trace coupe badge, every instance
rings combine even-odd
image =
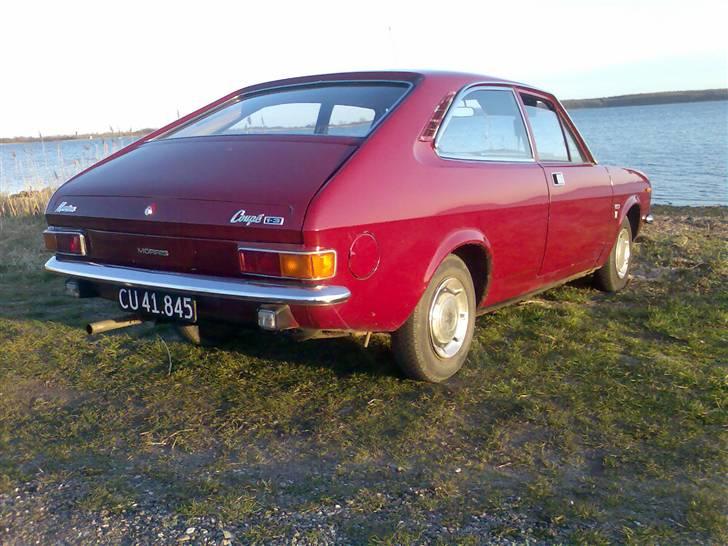
[[[241,209],[234,213],[229,222],[233,224],[239,223],[243,223],[247,226],[254,224],[275,225],[279,226],[284,224],[284,218],[276,216],[267,216],[263,214],[253,215],[255,214],[247,214],[245,210]]]
[[[55,210],[55,212],[61,212],[72,213],[76,212],[77,208],[76,206],[70,204],[63,200]]]

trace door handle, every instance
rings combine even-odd
[[[552,174],[553,184],[556,186],[564,186],[565,184],[565,180],[564,176],[562,172],[553,172]]]

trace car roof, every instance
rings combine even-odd
[[[472,73],[452,71],[430,70],[403,71],[393,70],[383,70],[381,71],[364,71],[317,74],[271,81],[253,85],[240,90],[246,92],[256,91],[273,87],[322,82],[373,80],[396,81],[404,81],[412,83],[417,83],[423,80],[438,80],[442,83],[450,83],[455,87],[459,88],[465,85],[478,83],[499,84],[521,87],[544,92],[530,85],[497,77]]]

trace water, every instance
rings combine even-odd
[[[138,137],[116,137],[114,138],[52,141],[9,144],[0,144],[0,193],[12,194],[22,190],[58,186],[77,173],[110,154],[133,142]]]
[[[581,109],[572,110],[571,115],[601,164],[633,167],[645,172],[653,183],[653,203],[680,205],[728,205],[728,101]],[[81,170],[133,141],[134,136],[108,139],[74,140],[10,144],[0,144],[0,193],[12,193],[26,189],[58,185]]]
[[[569,113],[599,162],[603,164],[632,167],[645,172],[653,184],[653,202],[661,204],[686,205],[728,205],[728,101],[705,102],[640,106],[576,109]]]

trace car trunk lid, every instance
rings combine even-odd
[[[308,204],[322,186],[349,157],[362,140],[357,138],[297,136],[261,136],[205,137],[152,141],[112,160],[94,167],[64,185],[53,197],[46,214],[50,225],[169,237],[190,237],[252,242],[301,243],[301,229]]]

